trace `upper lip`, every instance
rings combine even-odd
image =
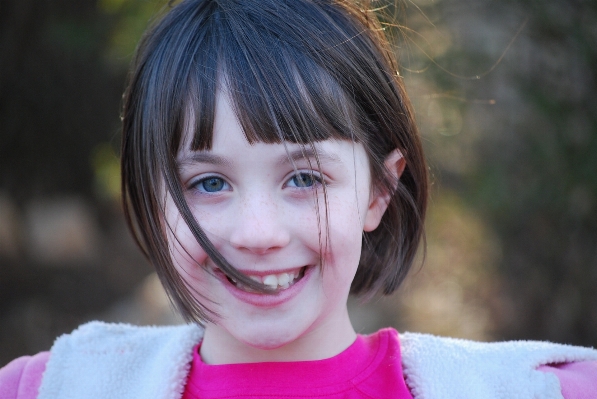
[[[287,268],[283,269],[267,270],[262,271],[242,269],[238,269],[238,271],[248,276],[257,276],[262,277],[266,276],[292,272],[298,272],[304,267],[308,265],[303,265],[305,266],[300,266]]]

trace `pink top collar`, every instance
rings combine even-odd
[[[264,397],[277,397],[310,398],[324,396],[329,399],[340,397],[346,398],[369,397],[389,397],[403,399],[413,399],[404,381],[402,370],[398,334],[394,329],[383,329],[374,334],[366,336],[359,335],[353,344],[344,351],[334,357],[318,361],[257,363],[221,365],[206,365],[200,358],[197,346],[194,351],[192,365],[183,399],[197,398]]]

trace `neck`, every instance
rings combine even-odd
[[[206,325],[205,332],[200,351],[201,358],[207,364],[223,364],[269,362],[282,362],[320,360],[336,356],[350,346],[356,340],[356,334],[346,311],[339,317],[327,320],[315,329],[306,331],[293,340],[279,347],[266,349],[254,346],[249,343],[238,340],[230,333],[216,324],[210,323]]]

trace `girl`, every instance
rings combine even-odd
[[[410,105],[388,46],[373,13],[341,0],[184,0],[149,30],[138,47],[124,101],[122,163],[124,209],[134,237],[155,267],[174,305],[191,324],[179,327],[138,327],[92,322],[58,339],[49,353],[17,359],[0,373],[1,398],[214,398],[233,397],[552,398],[597,397],[597,350],[544,343],[522,342],[484,344],[383,330],[369,336],[357,336],[348,317],[346,303],[349,293],[367,296],[392,293],[406,276],[421,239],[427,199],[426,167]]]

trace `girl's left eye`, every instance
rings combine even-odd
[[[216,193],[226,189],[228,189],[228,183],[223,179],[219,177],[215,176],[212,176],[199,180],[191,186],[201,192],[210,193]]]
[[[304,173],[299,173],[295,175],[289,180],[288,185],[292,187],[303,188],[309,188],[318,185],[322,183],[322,179],[318,176],[312,173],[308,173],[302,172]]]

